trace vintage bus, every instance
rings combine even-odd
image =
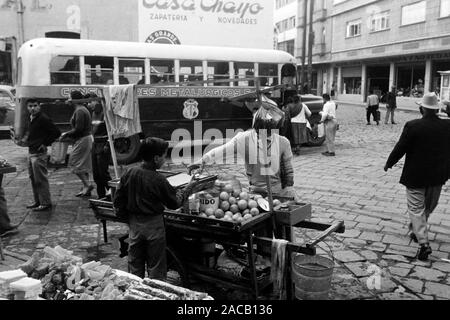
[[[70,128],[69,121],[73,110],[66,102],[73,90],[97,93],[106,85],[136,84],[142,133],[128,138],[114,139],[119,163],[129,163],[136,157],[141,139],[146,136],[157,136],[170,142],[172,146],[189,138],[193,144],[205,144],[213,140],[218,143],[223,139],[230,138],[230,130],[246,130],[251,126],[252,112],[247,108],[231,103],[229,99],[254,93],[257,84],[262,88],[290,82],[291,87],[296,85],[295,58],[284,51],[241,48],[192,46],[127,42],[40,38],[25,42],[19,50],[18,59],[17,100],[15,118],[15,132],[18,137],[24,134],[28,119],[26,105],[28,98],[37,98],[43,101],[43,109],[64,132]],[[321,99],[311,96],[306,98],[316,115],[321,107]],[[272,93],[281,105],[288,91]],[[312,144],[321,144],[322,140],[312,137]]]

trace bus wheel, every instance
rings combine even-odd
[[[138,154],[140,147],[140,139],[138,134],[126,138],[122,138],[114,139],[114,146],[116,154],[118,164],[128,164],[133,162],[136,158]]]
[[[313,130],[308,130],[308,134],[309,136],[307,145],[313,147],[320,146],[324,143],[325,139],[325,137],[318,137],[318,124],[320,120],[320,115],[316,114],[318,115],[312,115],[309,121],[311,125],[312,129]]]

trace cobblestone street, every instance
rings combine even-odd
[[[420,113],[397,111],[396,116],[397,125],[366,125],[364,108],[340,104],[338,111],[340,127],[336,139],[336,157],[325,157],[321,154],[323,147],[303,148],[300,156],[294,158],[295,186],[302,199],[313,206],[313,220],[328,223],[338,220],[345,220],[346,232],[328,237],[326,243],[320,245],[319,254],[333,254],[335,261],[331,299],[450,299],[450,257],[450,195],[449,184],[444,186],[438,206],[430,218],[430,238],[433,251],[427,263],[414,259],[419,245],[411,242],[407,234],[406,196],[404,187],[398,183],[404,159],[386,174],[383,170],[386,159],[398,139],[406,121],[420,117]],[[88,200],[74,197],[82,185],[67,168],[50,169],[51,193],[55,207],[51,213],[36,213],[24,208],[32,200],[32,194],[26,166],[26,149],[17,147],[10,140],[0,140],[0,154],[18,169],[17,173],[5,175],[3,184],[7,197],[10,216],[14,223],[20,223],[20,234],[3,240],[4,245],[9,255],[8,265],[0,264],[0,272],[19,262],[20,255],[28,255],[47,246],[61,246],[88,260],[100,260],[126,272],[126,258],[119,258],[118,237],[126,232],[126,228],[121,224],[108,223],[109,243],[104,244],[101,229],[88,206]],[[304,241],[318,233],[296,229],[297,242]],[[237,166],[220,170],[234,170],[244,182],[243,167]],[[380,110],[382,119],[384,119],[384,110]]]

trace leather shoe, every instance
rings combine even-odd
[[[323,152],[322,155],[327,156],[335,156],[335,153],[333,152]]]
[[[38,207],[41,205],[38,203],[34,203],[30,205],[27,205],[26,208],[28,209],[33,209]]]
[[[417,256],[418,260],[423,261],[427,261],[428,259],[429,254],[433,253],[432,252],[432,250],[428,243],[426,244],[421,244],[419,249],[418,252]]]
[[[33,209],[34,212],[38,212],[50,210],[52,207],[52,205],[41,205]]]
[[[4,232],[0,234],[0,237],[3,238],[17,234],[19,231],[17,226],[15,226],[11,228]]]

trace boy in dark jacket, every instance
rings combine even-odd
[[[114,199],[114,206],[118,211],[118,215],[127,215],[129,220],[129,243],[128,260],[129,272],[142,278],[145,278],[145,268],[147,268],[148,278],[165,280],[167,271],[166,252],[166,239],[163,213],[165,208],[176,209],[181,206],[188,195],[189,185],[183,193],[174,189],[163,175],[157,172],[165,162],[168,149],[168,142],[158,138],[147,138],[141,146],[140,153],[143,160],[142,165],[129,169],[122,177]]]

